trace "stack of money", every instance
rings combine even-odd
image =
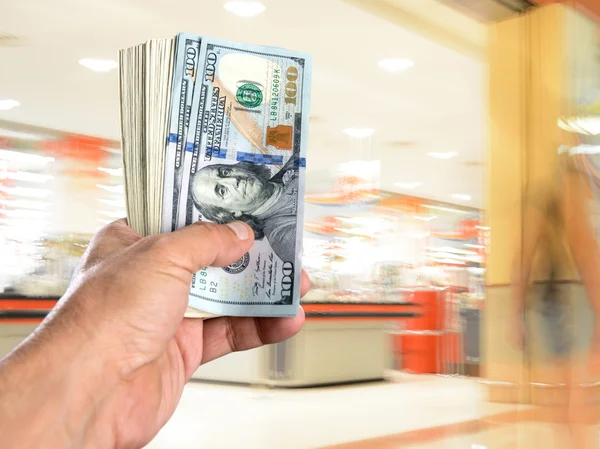
[[[256,240],[251,250],[231,266],[220,268],[209,267],[195,274],[190,288],[188,316],[230,315],[235,316],[292,316],[297,313],[300,293],[303,208],[311,75],[311,59],[308,55],[277,48],[243,44],[181,33],[172,39],[154,40],[120,52],[120,88],[122,143],[128,220],[133,229],[142,235],[173,231],[198,221],[224,223],[241,219],[253,228]]]

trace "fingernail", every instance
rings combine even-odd
[[[230,222],[232,223],[227,223],[227,227],[228,226],[234,231],[237,236],[239,240],[247,240],[249,237],[248,230],[248,226],[240,222]]]

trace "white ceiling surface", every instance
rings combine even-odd
[[[307,165],[309,189],[330,169],[339,163],[359,159],[380,159],[382,166],[381,188],[392,191],[401,191],[394,183],[423,182],[422,186],[405,193],[451,202],[453,193],[470,194],[474,200],[463,204],[474,206],[483,205],[484,168],[468,166],[466,162],[483,162],[485,139],[484,63],[478,61],[338,0],[262,0],[267,6],[265,13],[250,19],[243,19],[224,11],[222,1],[144,0],[21,0],[0,4],[0,33],[14,34],[24,41],[20,47],[0,47],[0,99],[12,98],[21,102],[21,107],[0,112],[0,118],[115,139],[119,138],[117,83],[117,71],[106,74],[91,72],[78,64],[79,59],[87,57],[116,59],[118,49],[134,45],[153,37],[164,37],[183,31],[246,42],[284,47],[313,54],[314,63],[309,150]],[[376,65],[379,60],[391,57],[414,59],[415,67],[400,73],[385,72]],[[360,146],[341,132],[347,127],[370,127],[376,130],[369,144]],[[425,153],[456,151],[460,155],[450,160],[434,160]],[[408,142],[412,145],[393,145],[394,142]]]

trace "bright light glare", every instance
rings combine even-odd
[[[6,99],[4,100],[0,100],[0,110],[9,110],[14,108],[20,106],[20,103],[18,101],[10,99]]]
[[[0,192],[3,192],[7,194],[26,197],[35,198],[46,198],[53,193],[51,190],[45,189],[32,188],[16,187],[7,187],[0,185]]]
[[[0,224],[7,226],[3,229],[3,233],[10,236],[32,241],[38,238],[39,236],[49,224],[48,221],[36,219],[14,219],[0,218]]]
[[[590,145],[582,144],[572,148],[568,148],[568,150],[569,154],[573,155],[578,154],[600,154],[600,145]]]
[[[456,248],[455,248],[447,246],[443,247],[429,247],[426,249],[432,252],[437,252],[450,253],[464,255],[477,255],[477,253],[473,251],[463,250]]]
[[[0,205],[17,209],[24,209],[45,210],[50,206],[49,203],[39,201],[23,200],[10,200],[0,199]]]
[[[99,198],[98,201],[115,208],[123,209],[127,206],[124,200],[114,200],[102,198]]]
[[[102,172],[106,173],[112,176],[116,176],[123,177],[124,175],[123,168],[117,168],[115,169],[102,167],[98,167],[97,169]]]
[[[79,64],[93,71],[100,72],[107,72],[116,69],[118,66],[118,62],[111,60],[106,60],[89,58],[79,59]]]
[[[456,152],[430,152],[426,154],[433,158],[445,160],[449,159],[458,155],[458,153]]]
[[[375,131],[373,128],[347,128],[342,131],[349,136],[354,138],[361,139],[371,136]]]
[[[264,12],[267,8],[262,3],[255,1],[239,1],[230,1],[224,4],[224,9],[229,12],[238,16],[243,17],[253,17]]]
[[[29,182],[34,183],[44,183],[55,178],[51,175],[47,175],[27,172],[20,171],[14,172],[2,171],[0,174],[0,179],[9,179],[19,181]]]
[[[46,163],[53,162],[56,160],[53,158],[31,153],[15,151],[0,149],[0,160],[2,160],[17,163]]]
[[[464,194],[453,194],[452,197],[453,198],[457,200],[464,201],[469,201],[472,199],[470,195]]]
[[[7,209],[0,212],[3,216],[21,219],[37,219],[49,217],[49,213],[37,210],[21,209]]]
[[[590,116],[588,117],[577,117],[561,119],[558,120],[558,126],[562,129],[568,132],[594,136],[596,135],[600,135],[600,116]]]
[[[429,216],[414,216],[414,218],[421,221],[424,221],[428,222],[433,220],[437,218],[437,216],[433,215]]]
[[[465,244],[464,246],[471,248],[481,249],[485,249],[485,247],[484,245],[470,244]]]
[[[424,233],[408,233],[407,236],[414,239],[423,239],[429,236],[431,234],[428,232]]]
[[[379,61],[378,66],[383,69],[392,72],[398,72],[409,69],[414,66],[414,61],[404,58],[387,58]]]
[[[101,184],[97,184],[96,186],[101,189],[114,193],[125,194],[125,192],[124,185],[121,185],[113,186]]]
[[[120,210],[114,211],[109,211],[101,210],[103,211],[99,211],[99,213],[105,216],[112,218],[117,219],[125,217],[127,215],[125,211],[118,211]]]
[[[466,214],[470,213],[468,211],[451,208],[441,206],[429,205],[425,204],[424,207],[431,209],[437,210],[454,213],[461,214]]]

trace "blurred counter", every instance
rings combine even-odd
[[[365,303],[306,303],[302,304],[306,317],[306,324],[296,336],[285,342],[249,351],[231,354],[201,367],[194,374],[193,379],[284,387],[301,387],[384,379],[384,372],[393,366],[391,342],[388,332],[398,326],[398,321],[418,316],[414,303],[369,302]]]
[[[4,357],[10,351],[24,340],[27,336],[33,332],[38,325],[55,305],[59,298],[55,297],[38,297],[32,298],[12,293],[10,294],[0,294],[0,358]]]
[[[306,317],[306,324],[300,333],[286,342],[249,351],[231,354],[201,367],[194,375],[192,379],[286,387],[295,387],[365,381],[382,379],[386,370],[393,367],[393,352],[388,332],[403,326],[402,322],[420,315],[418,303],[412,302],[397,303],[370,301],[353,303],[323,302],[307,302],[302,304]],[[54,306],[58,299],[54,297],[42,298],[9,297],[0,295],[0,358],[7,353],[29,335]]]

